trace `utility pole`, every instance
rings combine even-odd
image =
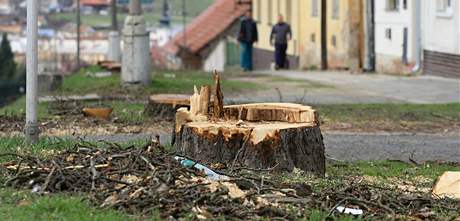
[[[38,41],[37,37],[38,33],[38,0],[27,0],[27,42],[26,65],[26,70],[27,74],[26,81],[26,113],[25,136],[27,143],[33,144],[38,142],[39,134],[37,111],[38,101]]]
[[[77,59],[76,57],[77,63],[77,70],[80,70],[81,66],[80,56],[81,56],[80,46],[81,40],[81,32],[80,28],[81,26],[81,15],[80,0],[77,0],[77,10],[76,15],[77,19],[76,23],[77,41]]]
[[[120,62],[121,58],[121,57],[120,34],[118,30],[117,11],[117,0],[112,0],[111,5],[111,29],[112,29],[109,33],[109,45],[107,57],[108,60],[116,62]]]
[[[416,65],[413,67],[412,72],[414,74],[418,73],[422,68],[422,26],[422,17],[421,13],[422,7],[422,1],[415,1],[414,5],[415,15],[415,46],[415,53]]]
[[[321,0],[321,69],[323,70],[327,70],[328,68],[328,57],[327,44],[328,40],[327,33],[327,0]]]
[[[118,27],[117,14],[117,3],[116,1],[118,0],[112,0],[111,3],[111,27],[113,31],[118,31]]]
[[[366,0],[364,1],[365,5],[365,12],[364,19],[365,23],[364,27],[365,37],[365,56],[363,68],[366,71],[375,71],[375,26],[374,1],[376,0]]]
[[[130,11],[129,15],[126,18],[123,31],[123,40],[124,44],[122,60],[122,70],[121,77],[123,85],[133,85],[137,84],[146,85],[150,83],[150,72],[151,64],[149,31],[148,33],[145,20],[142,15],[141,4],[140,0],[131,0],[129,5]]]

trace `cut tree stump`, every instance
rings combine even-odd
[[[213,101],[209,100],[209,86],[205,86],[199,91],[195,87],[195,94],[190,98],[191,104],[190,110],[183,108],[177,109],[175,132],[173,138],[173,147],[178,154],[191,158],[205,164],[218,163],[227,164],[230,168],[241,167],[256,169],[266,169],[278,171],[291,171],[296,168],[322,175],[325,175],[325,149],[316,111],[310,107],[298,104],[284,103],[266,103],[222,106],[223,95],[220,89],[220,77],[215,72],[215,94],[211,95]]]
[[[156,95],[149,96],[149,102],[146,106],[144,112],[148,115],[159,119],[170,120],[174,120],[177,110],[184,107],[189,109],[190,105],[190,95],[180,94],[160,94]]]

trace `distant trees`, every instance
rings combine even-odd
[[[6,80],[11,79],[15,76],[17,64],[14,60],[14,55],[12,51],[10,43],[8,39],[7,34],[3,34],[2,39],[0,46],[0,80]]]

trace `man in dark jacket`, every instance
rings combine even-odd
[[[257,25],[255,21],[253,20],[252,16],[251,11],[247,11],[243,19],[242,18],[240,29],[238,35],[238,40],[241,46],[241,66],[244,71],[251,71],[253,68],[252,54],[253,48],[253,44],[258,41],[258,36]]]
[[[288,41],[292,39],[292,34],[290,25],[284,22],[284,19],[282,15],[278,15],[278,22],[274,27],[273,25],[272,31],[270,37],[270,43],[275,46],[275,55],[276,69],[285,68],[286,68],[287,64],[286,59],[286,53],[288,46]]]

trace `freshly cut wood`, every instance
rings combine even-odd
[[[439,177],[433,189],[433,195],[440,197],[447,197],[455,199],[460,200],[460,171],[446,171]]]
[[[149,102],[146,106],[144,112],[150,116],[161,119],[169,120],[173,120],[175,116],[176,112],[179,108],[184,107],[188,109],[190,106],[190,95],[180,94],[160,94],[156,95],[149,96]]]
[[[318,123],[316,111],[310,107],[294,104],[252,104],[223,107],[224,119],[212,120],[204,118],[194,118],[184,109],[178,110],[176,121],[176,133],[173,145],[176,151],[183,155],[197,160],[204,163],[222,163],[232,166],[240,166],[258,169],[273,169],[279,171],[291,171],[294,167],[321,175],[325,173],[325,151],[322,134]]]
[[[190,99],[190,111],[192,115],[203,115],[207,116],[209,112],[209,107],[211,94],[211,90],[210,86],[205,86],[201,87],[201,89],[199,93],[198,90],[195,85],[194,89],[194,93]]]
[[[213,118],[216,119],[223,117],[223,99],[224,99],[222,91],[221,92],[220,75],[216,72],[218,71],[214,71],[215,89],[215,93],[213,97]]]
[[[234,120],[257,121],[277,121],[295,123],[302,123],[315,122],[316,118],[316,111],[309,106],[304,106],[299,104],[283,103],[258,103],[260,104],[255,104],[233,105],[224,107],[224,120]]]

